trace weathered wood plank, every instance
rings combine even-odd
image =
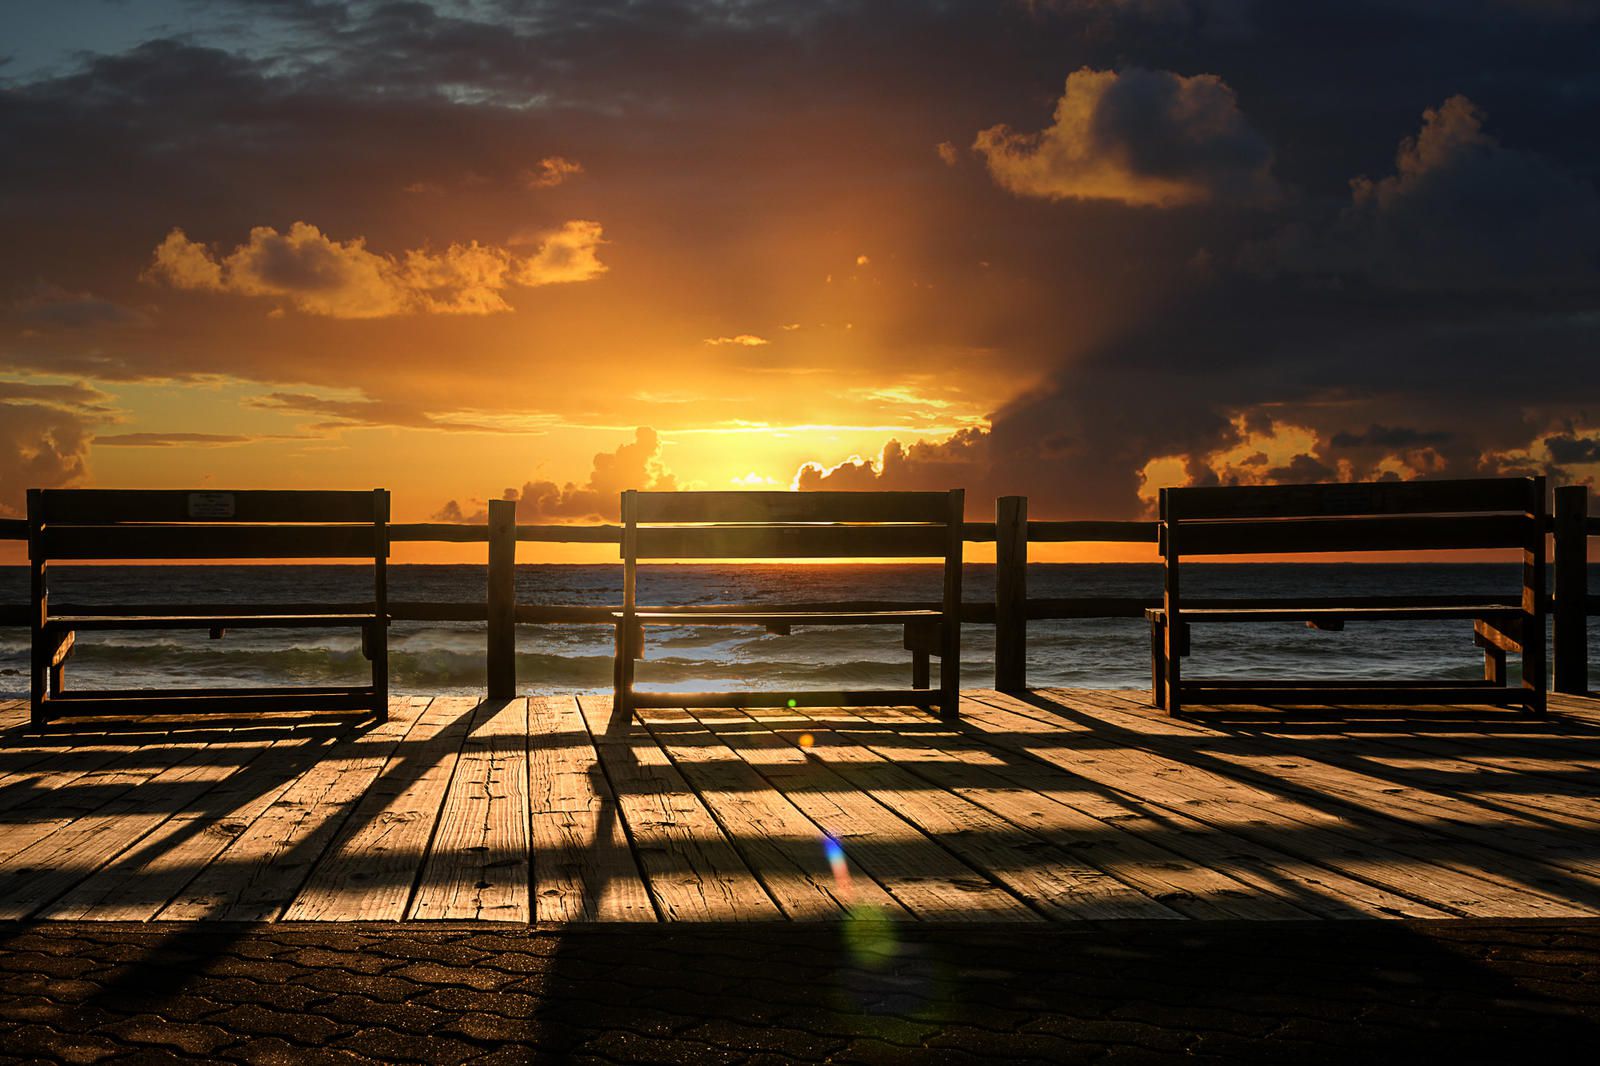
[[[397,921],[404,918],[444,801],[444,796],[469,728],[476,702],[466,698],[432,698],[400,748],[389,759],[377,781],[368,789],[337,838],[319,860],[306,883],[284,914],[286,920],[348,920]]]
[[[0,920],[23,920],[97,871],[116,856],[137,845],[146,835],[195,801],[235,770],[230,744],[179,743],[143,751],[150,773],[140,782],[83,817],[79,817],[0,864]],[[247,759],[254,751],[239,752]]]
[[[1325,756],[1359,768],[1391,766],[1399,779],[1412,782],[1459,781],[1476,797],[1539,816],[1578,824],[1600,819],[1600,795],[1593,783],[1600,778],[1600,731],[1571,721],[1564,715],[1507,718],[1497,711],[1483,712],[1465,708],[1449,714],[1403,708],[1372,708],[1357,717],[1341,706],[1325,713],[1313,706],[1288,715],[1268,708],[1229,717],[1226,728],[1230,736],[1271,738],[1272,751],[1303,744],[1314,744]],[[1140,697],[1131,697],[1130,706],[1135,715],[1147,714]],[[1070,689],[1058,694],[1070,702]]]
[[[263,750],[185,809],[181,810],[42,911],[39,917],[66,920],[146,921],[152,918],[263,812],[271,807],[300,775],[316,763],[330,742],[302,734],[286,734],[275,740],[257,739]]]
[[[156,917],[168,920],[274,921],[291,902],[318,859],[402,739],[417,720],[426,701],[401,698],[390,702],[388,721],[332,747],[285,790],[278,800],[263,811]]]
[[[1275,781],[1243,780],[1235,769],[1191,745],[1179,752],[1160,742],[1161,734],[1130,731],[1112,722],[1119,698],[1103,694],[1075,693],[1097,725],[1096,752],[1108,767],[1140,776],[1140,794],[1168,805],[1182,805],[1188,814],[1237,833],[1255,835],[1282,849],[1307,856],[1420,901],[1468,915],[1492,917],[1573,915],[1586,912],[1586,906],[1529,887],[1490,869],[1453,862],[1449,847],[1442,847],[1436,835],[1375,812],[1358,812],[1345,805]],[[1083,731],[1083,727],[1045,709],[998,695],[984,698],[1049,727]],[[1127,746],[1136,737],[1143,750]]]
[[[1376,777],[1370,761],[1344,757],[1340,750],[1350,739],[1330,734],[1312,751],[1296,752],[1298,745],[1275,738],[1270,743],[1223,733],[1198,723],[1182,722],[1193,736],[1221,738],[1224,742],[1206,745],[1206,756],[1240,767],[1242,778],[1276,782],[1299,788],[1304,794],[1339,799],[1354,810],[1403,821],[1458,843],[1451,861],[1516,883],[1527,883],[1600,909],[1600,851],[1593,836],[1550,824],[1567,805],[1555,796],[1542,796],[1543,812],[1537,815],[1479,801],[1465,794],[1449,796],[1411,785],[1401,777]],[[1108,721],[1133,729],[1143,726],[1143,708],[1130,703],[1124,711],[1108,700],[1098,706]],[[1600,813],[1591,802],[1589,815]]]
[[[42,763],[6,782],[3,811],[7,828],[0,836],[0,865],[121,796],[165,768],[163,747],[153,741],[168,735],[153,731],[148,733],[112,735],[79,749],[59,749]],[[143,746],[151,741],[148,751]]]
[[[1123,825],[1209,868],[1228,874],[1264,895],[1282,894],[1302,909],[1323,918],[1446,917],[1448,912],[1391,892],[1246,837],[1235,835],[1149,800],[1140,790],[1091,782],[1073,773],[1084,784],[1061,800],[1109,824]],[[984,731],[983,742],[1002,752],[1012,751],[1057,768],[1072,769],[1081,760],[1096,761],[1093,751],[1083,751],[1081,740],[1070,733],[1041,729],[1030,722],[988,722],[981,692],[974,692],[968,701],[979,716],[972,724]]]
[[[1156,843],[1166,833],[1134,797],[1090,788],[1076,778],[1036,760],[1001,757],[970,728],[929,722],[912,715],[848,715],[858,726],[836,728],[880,756],[910,770],[930,783],[983,807],[1025,832],[1068,843],[1074,852],[1130,886],[1187,917],[1202,919],[1306,919],[1314,914],[1291,903],[1276,891],[1266,892]],[[1084,812],[1073,801],[1085,802],[1084,792],[1099,792],[1102,808],[1113,808],[1104,819]]]
[[[596,744],[656,905],[665,920],[744,921],[780,919],[782,913],[733,847],[709,810],[640,725],[629,722],[627,732],[606,730],[611,714],[611,699],[601,696],[581,696],[578,704]]]
[[[1055,919],[1178,918],[1179,914],[1079,858],[1074,852],[1028,830],[1021,830],[983,807],[932,785],[864,746],[853,735],[838,730],[842,720],[828,714],[796,711],[792,725],[778,731],[796,740],[802,732],[813,737],[807,751],[874,798],[943,843],[947,848],[1044,914]]]
[[[839,878],[830,866],[828,836],[685,710],[659,709],[640,713],[643,724],[716,817],[742,855],[787,916],[793,919],[844,918],[849,907],[857,905],[897,911],[902,909],[884,889],[869,878]]]
[[[524,922],[531,920],[531,862],[526,741],[527,703],[526,699],[488,700],[479,705],[444,797],[437,830],[408,915],[413,920],[437,919]]]
[[[753,710],[696,710],[691,713],[840,846],[844,871],[859,869],[879,883],[914,916],[925,921],[973,920],[978,921],[1041,922],[1040,916],[880,802],[860,791],[822,762],[813,758],[768,726],[791,724],[789,713]]]
[[[1214,828],[1248,838],[1425,905],[1459,915],[1494,917],[1573,916],[1586,910],[1579,905],[1450,868],[1436,861],[1434,841],[1399,824],[1379,825],[1353,819],[1347,812],[1303,801],[1290,789],[1263,790],[1219,771],[1157,751],[1143,735],[1129,736],[1101,724],[1095,729],[999,694],[983,695],[985,723],[1017,733],[1068,731],[1076,742],[1070,748],[1053,742],[1037,752],[1092,780],[1135,792],[1148,802],[1182,812]]]
[[[652,922],[658,920],[624,829],[620,810],[574,696],[529,699],[529,765],[535,916],[538,922]]]

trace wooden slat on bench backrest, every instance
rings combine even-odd
[[[948,527],[944,524],[872,526],[838,525],[704,526],[640,526],[634,531],[636,559],[742,558],[747,559],[782,558],[850,558],[941,557],[946,556]]]
[[[636,521],[640,523],[803,523],[808,522],[945,523],[948,515],[948,494],[943,492],[883,492],[701,491],[693,492],[636,492]]]
[[[1521,548],[1529,539],[1529,519],[1513,515],[1471,515],[1459,517],[1392,517],[1349,519],[1288,519],[1264,521],[1179,522],[1176,545],[1181,555],[1217,555]],[[1169,533],[1163,528],[1163,547]]]
[[[324,526],[298,525],[148,525],[52,525],[38,531],[34,557],[56,560],[137,559],[358,558],[374,559],[377,554],[388,555],[387,544],[380,528],[371,524]]]
[[[310,490],[243,490],[217,491],[64,489],[40,492],[41,522],[80,525],[110,523],[195,522],[218,523],[369,523],[388,520],[388,494],[369,491]]]
[[[1534,499],[1533,478],[1490,478],[1452,480],[1300,485],[1190,487],[1169,489],[1167,519],[1180,521],[1212,519],[1425,514],[1539,510],[1542,501]]]

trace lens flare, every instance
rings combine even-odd
[[[849,868],[842,845],[831,836],[824,836],[823,841],[824,852],[835,882],[837,898],[848,907],[853,899],[853,890]]]
[[[881,970],[889,966],[900,953],[900,946],[894,921],[881,907],[861,905],[848,908],[842,929],[845,946],[857,964],[869,970]]]
[[[801,747],[807,749],[811,748],[815,742],[813,735],[809,733],[804,733],[798,738],[798,742]]]

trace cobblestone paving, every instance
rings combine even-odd
[[[0,1061],[153,1062],[182,1058],[257,1063],[371,1062],[842,1063],[1426,1062],[1510,1055],[1515,1062],[1590,1061],[1600,1043],[1600,922],[1127,923],[1032,930],[888,925],[868,919],[839,925],[532,929],[399,925],[46,924],[0,926]]]

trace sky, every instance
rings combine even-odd
[[[1589,0],[865,0],[861,2],[462,0],[411,2],[62,0],[0,7],[0,517],[20,514],[28,486],[391,488],[398,521],[479,521],[488,499],[516,497],[522,523],[613,519],[620,488],[967,488],[971,519],[989,517],[995,495],[1026,494],[1035,519],[1145,518],[1160,486],[1543,473],[1562,483],[1594,481],[1600,449],[1600,4]],[[597,547],[525,549],[552,559],[599,558]]]

